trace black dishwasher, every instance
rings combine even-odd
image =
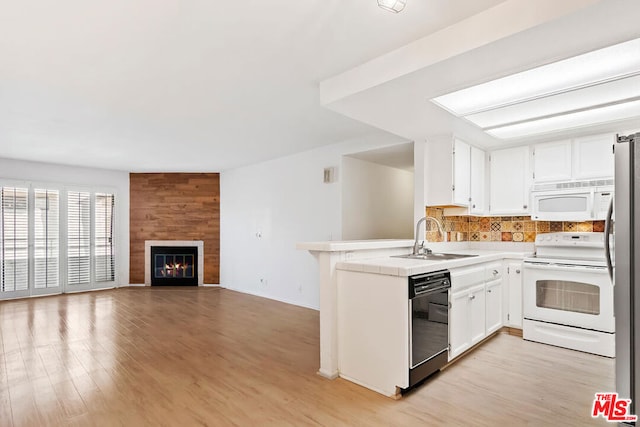
[[[451,286],[450,274],[448,270],[442,270],[408,277],[410,322],[409,329],[410,347],[409,351],[410,357],[409,386],[411,387],[438,370],[448,362],[449,335],[448,328],[449,290]]]

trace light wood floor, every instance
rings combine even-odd
[[[590,411],[594,393],[614,390],[613,360],[529,342],[502,333],[397,402],[341,379],[329,381],[315,374],[319,365],[318,312],[218,288],[132,288],[0,303],[0,426],[72,425],[77,426],[192,426],[263,425],[286,426],[317,425],[393,426],[608,425],[602,420],[591,420]]]

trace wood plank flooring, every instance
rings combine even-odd
[[[502,333],[396,402],[342,379],[330,381],[316,375],[319,364],[319,316],[315,311],[218,288],[128,288],[15,301],[0,302],[0,426],[298,426],[309,425],[336,426],[486,426],[509,425],[558,426],[608,425],[603,419],[592,420],[589,413],[595,392],[614,390],[614,360],[530,342]]]

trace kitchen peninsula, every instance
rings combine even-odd
[[[320,281],[320,339],[321,363],[319,374],[328,378],[344,377],[388,396],[398,396],[398,388],[406,387],[405,382],[397,380],[401,376],[408,375],[408,346],[401,344],[392,350],[399,363],[395,364],[384,363],[380,368],[360,362],[364,377],[375,371],[384,376],[391,370],[395,373],[388,378],[369,381],[359,375],[349,375],[348,367],[341,365],[349,359],[349,348],[339,348],[350,339],[343,333],[349,329],[345,323],[355,318],[359,322],[372,320],[380,323],[380,329],[371,329],[376,334],[397,334],[389,329],[392,322],[396,322],[392,329],[400,328],[405,331],[398,338],[405,341],[408,322],[407,277],[414,275],[444,269],[458,270],[451,276],[455,287],[452,292],[469,291],[478,279],[485,290],[485,270],[499,280],[501,286],[505,259],[519,261],[528,253],[532,252],[533,246],[527,243],[517,243],[495,245],[465,242],[428,243],[435,252],[452,252],[476,256],[444,261],[431,261],[393,257],[411,253],[413,240],[372,240],[361,241],[299,243],[296,249],[309,251],[318,258]],[[503,306],[508,303],[507,294],[500,292],[498,302],[499,329],[503,324]],[[379,312],[362,312],[376,309],[375,301],[379,302]],[[380,341],[381,347],[388,349],[394,347]],[[352,297],[359,294],[357,301]],[[485,311],[483,306],[483,324]]]

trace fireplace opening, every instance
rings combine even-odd
[[[197,269],[198,249],[196,246],[151,246],[151,286],[198,286],[198,273]]]

